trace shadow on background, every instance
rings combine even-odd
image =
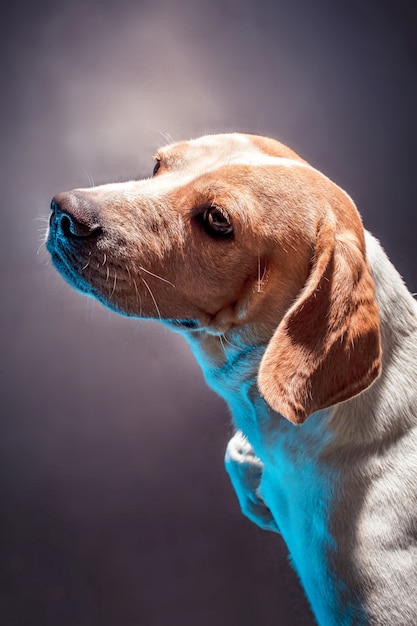
[[[256,0],[215,0],[204,2],[181,0],[41,1],[14,4],[2,20],[6,32],[2,40],[2,164],[1,249],[2,321],[1,558],[0,621],[6,626],[207,626],[310,625],[314,623],[280,538],[262,532],[242,518],[223,468],[223,450],[232,431],[226,407],[206,386],[182,339],[153,323],[122,319],[69,289],[51,267],[42,246],[50,199],[58,190],[151,174],[152,156],[159,144],[208,132],[240,130],[271,135],[288,144],[346,189],[355,200],[368,228],[379,237],[413,292],[417,290],[416,231],[417,61],[416,12],[405,1]]]

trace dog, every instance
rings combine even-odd
[[[203,137],[170,145],[157,152],[152,175],[147,179],[74,190],[53,197],[47,247],[58,270],[77,289],[124,315],[157,319],[186,337],[209,383],[229,404],[236,432],[227,447],[225,463],[243,512],[262,528],[281,533],[319,625],[416,626],[417,613],[417,304],[376,239],[364,229],[358,211],[348,194],[286,146],[270,138],[232,133]]]

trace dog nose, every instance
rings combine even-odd
[[[65,192],[55,195],[51,203],[51,212],[50,225],[60,229],[65,237],[73,237],[84,238],[99,234],[98,233],[102,229],[97,217],[98,210],[96,205],[85,195],[80,192]]]

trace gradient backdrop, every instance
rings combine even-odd
[[[284,141],[346,189],[356,201],[368,228],[379,237],[412,291],[417,291],[417,157],[417,36],[415,3],[398,0],[253,0],[102,0],[37,0],[2,9],[1,181],[1,387],[1,554],[0,622],[6,626],[306,626],[314,623],[279,537],[262,532],[242,517],[222,465],[224,449],[231,430],[227,408],[206,386],[183,340],[154,323],[122,319],[68,288],[50,265],[42,243],[51,196],[61,190],[151,174],[154,149],[170,137],[177,140],[209,132],[239,130],[266,134]]]

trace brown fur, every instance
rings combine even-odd
[[[172,320],[193,319],[204,332],[193,338],[211,358],[224,359],[220,334],[233,342],[248,341],[254,345],[269,343],[259,370],[259,389],[269,405],[294,423],[302,423],[312,412],[349,398],[370,385],[380,372],[380,346],[378,313],[373,294],[373,284],[366,261],[362,225],[354,205],[344,192],[285,146],[269,138],[227,135],[218,137],[216,149],[209,139],[182,143],[160,150],[156,157],[161,166],[154,179],[84,189],[56,196],[56,203],[80,236],[71,238],[65,252],[75,270],[99,298],[122,313]],[[235,237],[232,241],[210,239],[198,223],[203,211],[212,204],[225,211],[233,221]],[[101,233],[97,240],[83,236],[98,225]],[[278,158],[271,162],[264,155]]]

